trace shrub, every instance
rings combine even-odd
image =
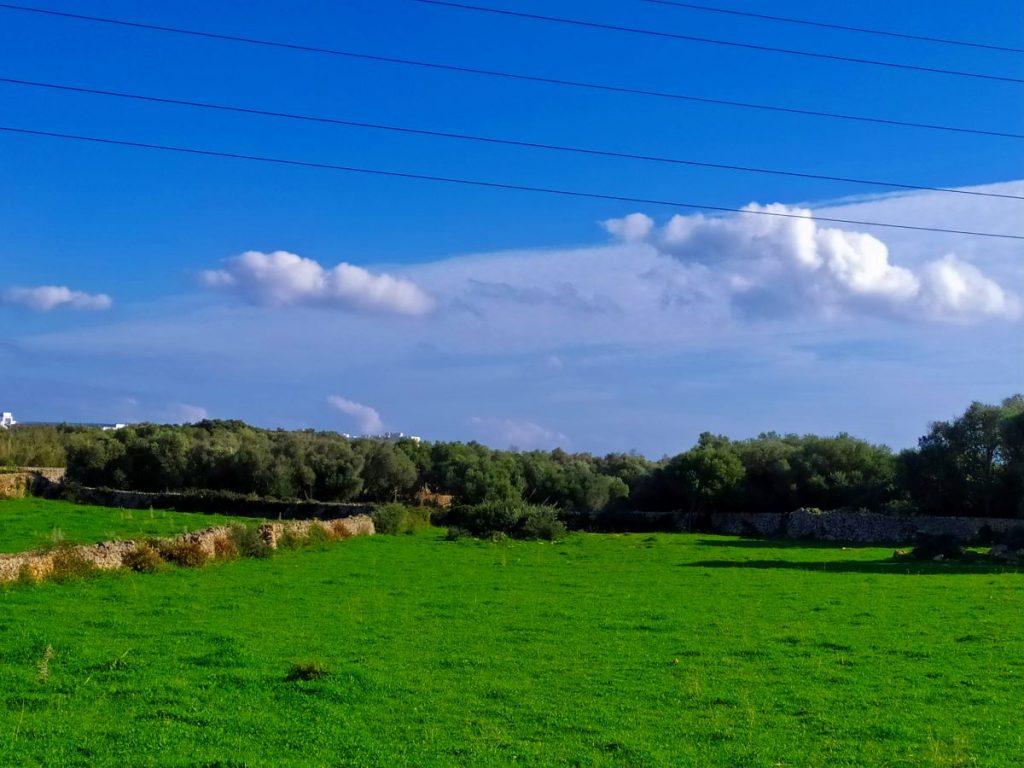
[[[182,567],[202,567],[209,560],[209,555],[202,547],[199,542],[186,539],[179,539],[170,541],[162,541],[158,551],[162,559]]]
[[[396,503],[377,506],[371,515],[377,533],[390,535],[411,534],[429,527],[431,519],[431,509],[423,507],[409,507]]]
[[[97,567],[92,561],[85,557],[79,548],[75,546],[63,546],[57,548],[52,555],[52,570],[50,574],[51,579],[58,582],[64,582],[81,579],[95,574]]]
[[[160,552],[154,547],[148,544],[142,544],[135,549],[129,552],[124,556],[123,561],[124,566],[136,572],[145,573],[151,573],[159,570],[162,563]]]
[[[541,505],[530,505],[514,499],[486,502],[471,506],[462,506],[454,509],[446,516],[451,528],[479,538],[510,537],[520,539],[539,539],[552,540],[565,536],[566,528],[554,507]]]
[[[351,537],[352,533],[345,520],[343,519],[332,520],[330,524],[330,533],[331,537],[337,540],[346,539]]]
[[[959,537],[953,534],[945,533],[934,534],[918,533],[916,544],[911,553],[912,557],[922,560],[945,559],[956,559],[964,556],[964,550],[962,542]]]
[[[228,535],[224,536],[219,536],[214,539],[214,558],[218,560],[233,560],[239,557],[239,549],[235,541]]]
[[[565,536],[567,531],[565,524],[558,518],[558,512],[554,507],[546,506],[530,506],[521,520],[518,533],[520,538],[529,539],[557,540]]]
[[[329,673],[322,663],[314,660],[293,663],[285,679],[289,682],[300,681],[308,681],[319,680],[327,677]]]
[[[240,556],[251,558],[265,558],[270,557],[273,551],[269,544],[263,539],[257,528],[240,524],[235,524],[229,527],[228,536],[234,544]]]

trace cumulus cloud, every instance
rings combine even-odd
[[[363,434],[379,434],[383,432],[383,423],[378,411],[371,407],[336,395],[327,396],[327,401],[331,407],[353,418]]]
[[[624,217],[605,220],[601,225],[611,234],[626,242],[642,241],[648,237],[654,228],[654,221],[647,215],[640,213],[632,213]]]
[[[565,446],[568,442],[566,435],[531,421],[518,419],[472,417],[469,424],[479,436],[487,443],[501,447],[512,447],[524,450],[547,449]]]
[[[661,229],[626,218],[605,222],[605,229],[622,239],[635,241],[639,237],[691,269],[687,273],[689,292],[707,297],[717,295],[728,301],[742,316],[774,318],[811,312],[828,316],[843,312],[874,311],[932,320],[960,322],[988,318],[1017,319],[1021,310],[1019,299],[969,263],[951,255],[928,262],[916,270],[892,263],[887,243],[868,233],[820,226],[810,209],[775,204],[762,206],[753,203],[744,209],[752,212],[785,214],[789,217],[764,215],[739,215],[727,217],[673,216]],[[651,275],[663,281],[664,275]]]
[[[277,307],[308,305],[348,310],[414,315],[425,315],[434,308],[435,302],[427,293],[410,281],[385,274],[375,274],[354,265],[342,263],[327,269],[315,261],[284,251],[270,252],[248,251],[228,261],[223,269],[202,271],[201,280],[208,287],[232,291],[253,304]]]
[[[0,293],[0,303],[4,303],[23,306],[37,311],[44,312],[63,307],[81,310],[105,310],[110,308],[113,302],[110,296],[105,294],[91,294],[73,290],[64,286],[40,286],[36,287],[14,287]]]

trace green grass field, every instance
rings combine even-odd
[[[253,519],[160,510],[134,510],[89,506],[32,498],[13,500],[0,500],[0,553],[14,553],[62,542],[89,543],[117,539],[129,539],[153,536],[170,536],[230,522],[252,523]]]
[[[195,570],[109,575],[67,585],[16,586],[0,592],[0,765],[19,766],[677,766],[1017,766],[1024,751],[1024,573],[981,566],[891,564],[891,549],[803,546],[700,535],[575,535],[560,543],[447,541],[432,531],[428,535],[364,538]],[[318,662],[329,674],[318,680],[288,681],[296,662]]]

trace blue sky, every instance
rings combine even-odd
[[[848,226],[843,236],[813,221],[758,229],[750,215],[713,223],[664,208],[473,189],[0,134],[0,295],[0,406],[27,420],[183,420],[208,415],[284,427],[311,426],[356,432],[369,423],[435,438],[598,451],[633,448],[652,455],[684,449],[704,428],[741,438],[768,429],[852,433],[902,446],[973,399],[998,399],[1024,386],[1019,297],[1024,291],[1024,243]],[[1004,184],[988,190],[1024,196],[1024,142],[606,94],[209,41],[0,10],[0,76],[507,138],[948,187]],[[1024,86],[783,56],[494,17],[394,0],[337,3],[53,2],[45,7],[372,53],[746,101],[1024,133]],[[0,84],[3,125],[368,167],[740,207],[776,204],[847,218],[1024,233],[1024,202],[934,193],[864,198],[877,190],[857,185],[556,154],[130,102]],[[915,43],[625,2],[517,2],[499,7],[937,67],[1024,77],[1024,55]],[[966,13],[961,2],[869,3],[747,2],[742,9],[1024,47],[1024,12],[1018,2],[991,2],[982,13]],[[43,285],[68,289],[62,293],[30,293]]]

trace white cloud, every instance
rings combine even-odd
[[[64,286],[39,286],[37,287],[14,287],[0,293],[0,302],[28,307],[33,310],[43,312],[62,307],[83,310],[106,310],[112,306],[111,296],[104,294],[91,294],[72,290]]]
[[[362,434],[381,434],[384,430],[382,420],[377,410],[371,407],[336,395],[327,396],[327,401],[332,407],[341,412],[352,417],[356,422]]]
[[[624,217],[605,220],[602,225],[609,233],[627,242],[641,241],[647,238],[654,227],[654,221],[647,215],[640,213],[633,213]]]
[[[202,421],[209,417],[208,411],[204,407],[183,403],[173,403],[165,407],[161,412],[162,419],[172,423],[180,423],[187,424]]]
[[[976,317],[1015,318],[1021,315],[1021,303],[1018,297],[1004,289],[974,266],[958,259],[951,254],[927,265],[922,269],[923,299],[934,315],[940,318],[969,318]]]
[[[566,435],[528,420],[472,417],[469,424],[484,442],[500,448],[515,448],[523,450],[546,449],[566,446],[568,442]]]
[[[327,269],[315,261],[284,251],[267,252],[248,251],[228,261],[224,269],[201,272],[201,281],[209,287],[234,291],[250,303],[269,306],[310,305],[349,310],[415,315],[428,314],[435,306],[435,301],[413,282],[386,274],[374,274],[360,267],[345,263]]]
[[[892,263],[888,245],[873,234],[821,226],[815,221],[812,210],[775,204],[762,206],[753,203],[744,209],[753,212],[788,214],[784,216],[740,214],[728,217],[674,216],[661,228],[648,228],[645,241],[690,267],[704,267],[705,273],[689,272],[690,290],[711,298],[716,295],[730,303],[742,316],[775,318],[811,313],[827,316],[886,313],[918,319],[963,322],[990,318],[1015,319],[1020,316],[1020,301],[973,265],[952,256],[931,260],[916,270]],[[630,241],[640,229],[630,225],[627,218],[605,222],[606,229]],[[654,275],[668,286],[663,274]]]

